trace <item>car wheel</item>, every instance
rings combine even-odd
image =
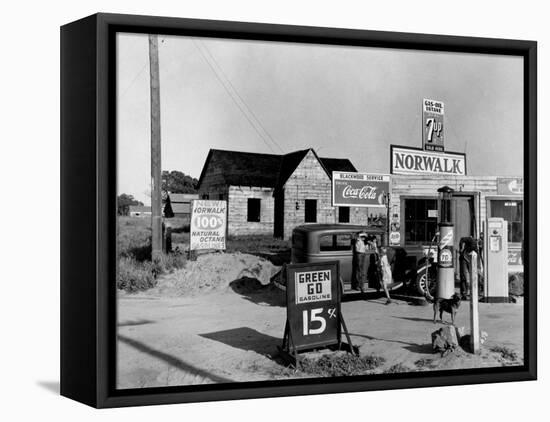
[[[428,293],[432,296],[435,291],[435,280],[429,277],[429,272],[427,276],[426,271],[422,271],[417,274],[416,283],[416,288],[418,293],[423,296],[426,296],[426,293]]]

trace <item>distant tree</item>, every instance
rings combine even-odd
[[[176,170],[171,171],[162,171],[162,190],[165,191],[175,193],[197,193],[198,181],[197,179]]]
[[[123,193],[117,197],[117,211],[118,215],[127,216],[129,213],[129,209],[131,205],[138,205],[143,206],[144,204],[133,197],[133,195]]]

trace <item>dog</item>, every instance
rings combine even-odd
[[[443,313],[446,312],[451,314],[451,322],[453,326],[454,324],[456,315],[460,306],[461,300],[460,296],[455,293],[450,299],[446,299],[434,298],[429,295],[426,295],[426,299],[433,304],[434,314],[433,319],[434,325],[437,321],[437,314],[439,311],[439,317],[442,323],[443,321]]]

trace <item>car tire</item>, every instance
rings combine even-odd
[[[427,275],[425,271],[421,270],[417,275],[416,280],[416,289],[419,294],[425,297],[427,293],[433,295],[435,291],[435,279],[429,277],[429,271]]]

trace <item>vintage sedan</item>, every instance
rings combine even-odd
[[[386,245],[386,233],[383,229],[347,224],[306,224],[294,228],[292,236],[291,263],[305,263],[337,260],[340,264],[340,280],[343,286],[344,293],[350,293],[354,269],[353,245],[358,233],[365,232],[369,236],[376,238],[378,245]],[[366,290],[374,291],[379,290],[378,280],[371,276],[368,280],[368,286],[365,286]],[[283,289],[285,284],[284,276],[274,277],[274,284]],[[373,247],[367,251],[369,266],[375,265],[372,255],[377,252]],[[402,286],[402,281],[390,284],[390,289],[394,290]],[[368,272],[369,276],[375,273],[374,268],[370,267]],[[394,255],[397,251],[391,250],[389,254]]]

